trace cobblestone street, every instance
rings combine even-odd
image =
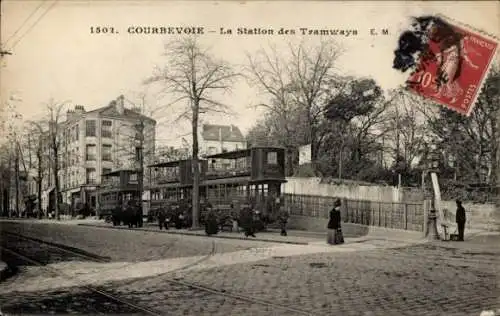
[[[211,287],[227,293],[234,293],[269,301],[277,304],[307,311],[314,315],[478,315],[486,307],[500,307],[497,280],[499,260],[497,254],[488,253],[472,255],[462,252],[429,245],[421,245],[406,248],[385,250],[344,253],[324,253],[301,256],[268,259],[251,264],[241,264],[206,270],[176,273],[175,277],[184,281]],[[157,278],[110,284],[106,287],[135,300],[144,300],[144,304],[160,309],[176,306],[177,298],[171,298],[167,295],[157,300],[145,295],[129,292],[157,293],[168,287],[163,279],[172,276],[161,276]],[[177,315],[197,315],[205,309],[218,304],[216,315],[239,315],[227,301],[206,303],[196,300],[189,300],[181,305]],[[266,310],[260,310],[263,316]]]
[[[99,229],[65,225],[40,225],[30,224],[26,231],[54,242],[65,243],[113,258],[110,263],[71,261],[54,262],[47,265],[66,276],[51,277],[41,267],[23,266],[18,273],[0,284],[0,305],[3,313],[40,313],[44,314],[65,313],[75,314],[118,313],[134,314],[134,310],[99,298],[84,286],[89,286],[164,315],[422,315],[479,315],[482,310],[500,308],[498,278],[500,264],[498,242],[499,236],[478,237],[463,243],[430,242],[424,243],[392,243],[374,240],[331,247],[316,245],[289,245],[237,240],[212,239],[208,241],[203,237],[182,237],[150,232]],[[137,247],[132,254],[117,246],[119,238],[128,241]],[[174,240],[176,249],[172,254],[162,250],[162,244],[171,245]],[[216,250],[211,254],[208,246],[213,242]],[[71,231],[79,233],[79,242],[75,236]],[[196,257],[193,249],[199,249]],[[15,231],[22,231],[19,225]]]

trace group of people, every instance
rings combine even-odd
[[[255,233],[259,230],[260,223],[263,223],[263,216],[257,211],[250,207],[243,207],[239,213],[234,210],[233,204],[231,204],[231,220],[233,224],[233,229],[237,230],[241,227],[246,237],[256,237]],[[344,239],[341,222],[341,200],[337,199],[334,203],[333,207],[329,213],[329,220],[327,226],[327,243],[332,245],[343,244]],[[180,210],[176,212],[166,212],[174,215],[168,217],[164,210],[160,210],[158,217],[160,229],[164,228],[168,230],[168,223],[174,220],[176,228],[183,228],[190,225],[188,218],[189,214]],[[220,217],[209,202],[203,205],[206,209],[206,217],[204,221],[206,235],[215,235],[222,229]],[[457,205],[456,218],[458,233],[458,241],[464,241],[464,231],[466,219],[466,213],[461,201],[457,200]],[[277,218],[281,231],[281,236],[287,236],[287,226],[289,215],[283,208],[279,210]]]
[[[232,223],[232,230],[239,231],[240,226],[242,228],[243,232],[246,237],[256,237],[256,232],[263,230],[269,221],[269,217],[268,214],[264,215],[250,206],[243,207],[239,212],[234,209],[234,205],[231,204],[230,218]],[[207,209],[205,223],[205,231],[208,236],[213,235],[218,233],[222,228],[226,219],[219,215],[217,210],[212,209],[211,204],[207,203]],[[280,225],[282,237],[287,235],[286,228],[288,220],[288,213],[283,209],[278,209],[279,214],[278,214],[277,219]]]
[[[174,208],[170,206],[165,207],[167,208],[162,208],[158,210],[158,215],[157,213],[159,227],[161,231],[163,229],[168,230],[170,225],[173,223],[175,228],[178,229],[188,228],[192,226],[192,221],[190,212],[190,208],[186,209],[179,207]]]
[[[112,213],[112,221],[114,226],[120,225],[122,222],[130,228],[135,227],[143,227],[143,216],[142,207],[138,201],[134,200],[130,200],[118,205],[115,208]]]

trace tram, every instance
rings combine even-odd
[[[267,221],[272,222],[277,218],[281,194],[281,184],[286,182],[285,175],[285,152],[283,148],[275,147],[253,147],[251,148],[216,154],[207,156],[199,160],[200,168],[200,222],[205,218],[206,209],[205,205],[209,203],[211,207],[228,216],[232,213],[238,213],[243,207],[249,207],[265,215]],[[192,166],[192,159],[160,163],[149,166],[150,177],[150,209],[154,215],[161,208],[170,207],[177,208],[181,201],[190,203],[193,185]]]
[[[161,208],[170,210],[176,213],[181,209],[189,208],[191,203],[193,182],[192,167],[192,160],[188,159],[180,160],[159,163],[148,166],[149,172],[149,182],[146,187],[150,194],[150,203],[149,207],[150,213],[148,217],[150,221],[157,217],[158,212]],[[200,174],[203,175],[205,173],[206,163],[200,159]]]
[[[285,175],[285,152],[283,148],[275,147],[252,147],[250,148],[207,156],[208,163],[207,170],[202,186],[208,201],[217,209],[225,211],[232,211],[238,213],[243,207],[249,207],[262,214],[267,223],[271,223],[275,221],[278,215],[278,205],[281,201],[281,185],[286,182]]]
[[[119,206],[121,207],[129,201],[140,201],[139,193],[138,172],[137,170],[119,170],[111,172],[102,175],[102,179],[101,184],[98,189],[99,201],[99,218],[104,218],[109,221],[111,221],[112,214]]]

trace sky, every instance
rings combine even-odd
[[[498,35],[500,5],[497,1],[477,2],[438,2],[356,1],[352,2],[328,1],[313,2],[299,1],[219,1],[140,1],[99,1],[47,0],[43,1],[21,0],[2,1],[1,14],[1,49],[13,53],[2,58],[0,89],[3,107],[13,95],[15,100],[9,100],[26,119],[41,117],[44,112],[44,103],[52,98],[58,101],[68,101],[71,106],[82,105],[88,110],[108,105],[110,101],[122,94],[134,101],[138,93],[149,91],[149,104],[163,104],[164,100],[156,100],[142,81],[153,73],[153,69],[164,64],[163,48],[165,43],[179,35],[129,34],[127,28],[137,26],[176,27],[185,26],[204,27],[205,33],[199,40],[215,57],[223,59],[237,67],[246,64],[246,54],[252,55],[259,49],[303,40],[308,45],[315,45],[321,40],[321,36],[301,35],[300,28],[308,28],[357,30],[358,36],[327,36],[342,45],[343,53],[336,62],[340,74],[374,78],[383,89],[395,88],[403,83],[407,77],[392,68],[393,52],[396,48],[399,35],[406,29],[412,16],[441,13],[455,20],[491,34]],[[216,124],[236,124],[245,134],[262,115],[263,109],[257,109],[253,106],[268,99],[242,79],[233,86],[233,92],[220,100],[231,106],[237,116],[205,116],[204,122]],[[189,122],[173,122],[175,110],[163,112],[162,117],[155,117],[159,122],[157,137],[160,144],[181,145],[180,137],[189,133]],[[250,28],[295,29],[296,35],[254,35],[220,34],[220,27],[227,29]],[[91,34],[91,27],[113,27],[115,34]],[[380,29],[388,29],[389,35],[382,35]],[[374,29],[380,35],[370,35],[370,29]]]

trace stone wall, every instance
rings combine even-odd
[[[321,178],[308,178],[288,177],[287,182],[282,185],[282,193],[289,194],[307,195],[328,196],[358,200],[382,201],[389,202],[399,202],[401,198],[400,190],[396,187],[389,186],[375,185],[343,184],[335,184],[321,183]]]

